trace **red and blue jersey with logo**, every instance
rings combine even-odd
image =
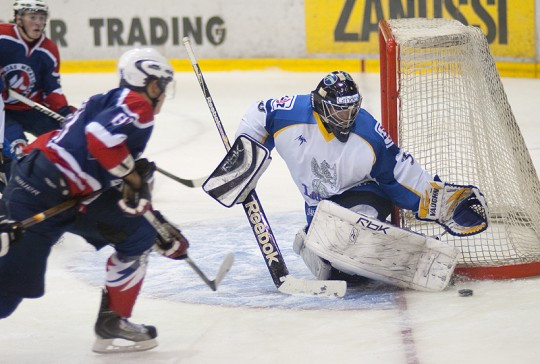
[[[68,104],[60,84],[60,59],[58,49],[55,43],[43,35],[36,41],[30,44],[22,38],[16,24],[0,24],[0,66],[10,86],[13,90],[38,103],[43,104],[55,111]],[[29,106],[10,98],[5,101],[5,109],[10,110],[28,110]]]
[[[116,88],[106,93],[93,96],[87,100],[73,116],[67,120],[62,129],[42,135],[26,148],[26,152],[36,148],[40,149],[55,166],[62,172],[73,196],[80,196],[87,195],[94,191],[113,186],[119,183],[119,176],[116,172],[129,158],[137,159],[143,152],[150,138],[153,129],[154,119],[153,108],[149,101],[140,94],[127,88]]]

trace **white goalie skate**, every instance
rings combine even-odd
[[[293,249],[296,254],[301,256],[304,262],[309,269],[316,278],[320,280],[326,280],[330,278],[332,269],[331,265],[305,246],[305,241],[307,238],[306,230],[305,232],[306,227],[302,227],[297,233],[293,245]]]

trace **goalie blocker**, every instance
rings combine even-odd
[[[358,275],[401,287],[424,291],[443,291],[449,282],[459,257],[459,250],[430,237],[408,231],[352,211],[327,200],[323,200],[319,203],[306,238],[306,247],[322,258],[328,260],[334,268],[352,275]]]
[[[248,195],[256,186],[258,180],[268,166],[271,160],[270,153],[268,149],[249,136],[243,134],[238,137],[225,157],[214,171],[203,184],[203,190],[213,198],[226,207],[230,207],[235,204],[242,203]]]

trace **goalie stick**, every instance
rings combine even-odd
[[[11,89],[9,89],[9,96],[46,115],[56,120],[61,123],[65,122],[65,117],[42,105],[26,97]],[[157,171],[166,176],[188,187],[198,188],[202,186],[207,177],[203,177],[195,179],[184,179],[176,176],[171,173],[164,170],[160,168],[156,168]]]
[[[233,253],[229,253],[225,258],[217,272],[216,276],[212,281],[206,276],[192,259],[188,256],[182,259],[188,263],[188,264],[213,291],[216,291],[218,286],[228,272],[231,268],[234,261],[234,257]],[[147,221],[151,224],[162,238],[167,241],[174,239],[174,233],[169,230],[165,226],[156,216],[153,211],[149,210],[144,213],[143,215]]]
[[[296,278],[290,275],[287,267],[259,200],[255,190],[252,190],[242,204],[249,222],[274,283],[280,292],[288,294],[305,294],[327,296],[333,296],[344,297],[346,290],[346,281],[340,281],[305,280]],[[189,37],[184,37],[183,42],[207,104],[226,150],[230,151],[231,145],[224,129],[205,81],[193,51]]]

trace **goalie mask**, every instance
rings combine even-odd
[[[355,83],[350,74],[343,71],[334,71],[323,78],[314,91],[311,92],[311,100],[314,111],[318,113],[328,131],[333,133],[340,142],[347,142],[350,131],[353,126],[361,106],[362,98]]]
[[[174,71],[168,60],[155,50],[151,48],[135,48],[124,53],[120,58],[118,64],[118,70],[120,77],[120,87],[125,87],[139,92],[143,92],[147,94],[146,87],[151,80],[157,80],[161,92],[159,96],[155,98],[150,98],[155,106],[160,96],[164,93],[172,96],[174,89],[171,85],[174,85],[173,81]]]

